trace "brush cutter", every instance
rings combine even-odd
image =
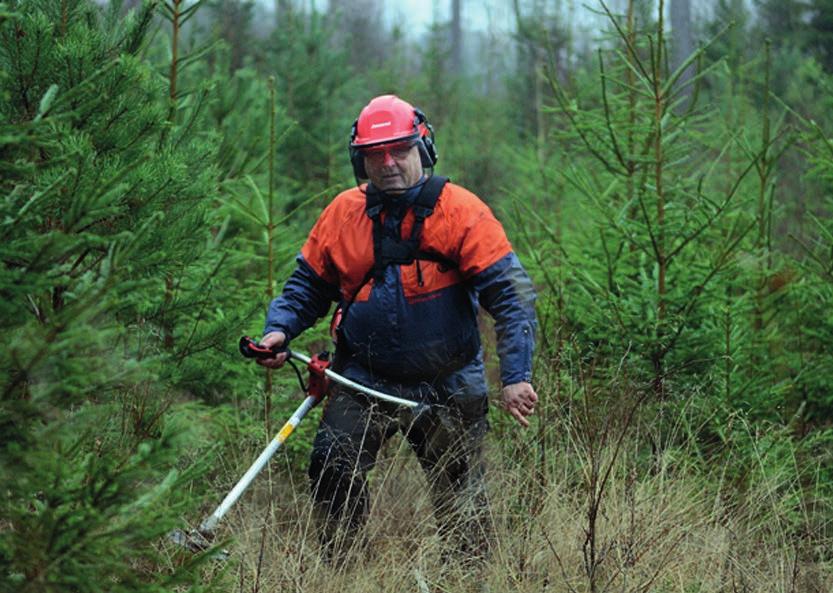
[[[205,518],[197,529],[186,531],[177,529],[170,534],[170,538],[173,542],[194,552],[205,551],[211,547],[216,526],[240,497],[278,449],[284,443],[307,413],[326,395],[331,380],[356,392],[384,401],[413,409],[416,416],[429,406],[426,404],[401,398],[377,391],[350,380],[329,369],[330,361],[328,352],[324,352],[312,357],[282,348],[269,349],[261,346],[251,338],[244,336],[239,342],[240,353],[247,358],[270,358],[281,352],[289,352],[289,362],[297,374],[303,390],[308,395],[305,399],[211,515]],[[307,365],[309,373],[309,383],[304,385],[300,372],[291,359],[297,360]],[[224,560],[228,557],[228,551],[222,550],[217,557]]]

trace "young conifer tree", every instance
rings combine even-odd
[[[334,42],[339,21],[331,22],[313,8],[308,13],[298,9],[287,11],[266,43],[266,54],[275,76],[277,101],[284,111],[285,123],[293,126],[282,143],[282,156],[278,159],[276,167],[279,183],[276,187],[279,194],[290,199],[286,205],[287,210],[291,210],[310,196],[324,191],[333,192],[352,180],[349,175],[349,161],[344,157],[354,113],[341,107],[359,82],[348,65],[345,49]],[[358,95],[357,106],[370,99],[364,96],[365,91]]]
[[[611,48],[597,51],[594,80],[585,73],[579,77],[576,91],[569,94],[555,76],[550,76],[557,118],[552,124],[553,138],[563,158],[558,165],[574,202],[567,214],[577,220],[565,247],[570,266],[578,272],[566,297],[566,319],[582,344],[596,356],[613,363],[626,352],[642,361],[645,378],[651,381],[657,399],[667,398],[669,379],[681,380],[708,370],[709,361],[716,360],[717,336],[700,331],[713,303],[722,298],[721,282],[726,281],[743,241],[756,225],[750,205],[752,171],[759,158],[753,150],[730,178],[725,167],[725,154],[737,141],[729,131],[710,128],[715,115],[707,105],[697,103],[701,80],[713,70],[713,65],[702,65],[703,49],[696,51],[672,72],[668,67],[668,35],[661,1],[652,21],[639,23],[635,18],[635,3],[630,3],[627,15],[614,15],[603,2],[612,30]],[[682,73],[699,62],[699,74],[683,82]]]
[[[0,173],[0,259],[0,285],[5,346],[0,353],[0,431],[3,499],[0,556],[3,591],[158,591],[198,582],[199,575],[192,560],[172,567],[161,562],[159,543],[192,501],[186,487],[196,471],[180,461],[193,435],[155,375],[172,361],[152,356],[161,349],[160,312],[164,305],[164,277],[183,278],[206,248],[205,207],[215,190],[211,166],[212,142],[190,138],[187,130],[169,124],[165,88],[152,67],[138,58],[154,15],[151,3],[122,19],[117,5],[106,11],[85,0],[16,2],[12,15],[0,16]]]
[[[804,141],[810,166],[807,177],[827,197],[814,204],[806,213],[806,220],[801,232],[790,233],[790,238],[800,251],[793,269],[785,269],[774,281],[793,284],[784,308],[792,333],[788,336],[790,380],[787,384],[793,405],[800,411],[793,415],[801,435],[813,428],[826,426],[833,410],[833,399],[830,394],[833,374],[833,352],[829,346],[833,341],[833,318],[829,311],[829,304],[833,298],[833,201],[830,190],[833,185],[833,138],[815,121],[802,120]],[[821,77],[825,87],[833,82],[830,77]]]

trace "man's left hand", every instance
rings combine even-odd
[[[517,383],[505,386],[502,391],[501,400],[503,407],[524,427],[529,427],[529,422],[527,417],[533,414],[535,405],[538,400],[538,396],[530,383],[526,382]]]

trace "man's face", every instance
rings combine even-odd
[[[422,167],[418,148],[414,142],[391,143],[363,150],[365,167],[369,179],[375,187],[387,193],[398,194],[417,183],[422,175]]]

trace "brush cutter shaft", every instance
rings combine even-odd
[[[247,471],[212,514],[203,521],[198,530],[202,533],[211,533],[219,522],[240,497],[278,449],[290,435],[303,418],[321,398],[310,394],[303,402],[259,456]],[[388,402],[414,409],[425,405],[414,401],[396,397],[385,393],[374,390],[352,381],[328,369],[323,369],[323,374],[329,379],[357,392]],[[312,359],[306,355],[290,351],[290,356],[306,364],[311,371],[320,375],[322,371],[320,367],[313,369]],[[248,346],[251,339],[243,337],[240,342]],[[247,356],[252,356],[241,345],[241,351]]]
[[[410,408],[416,408],[420,406],[419,402],[397,397],[381,392],[372,389],[355,382],[328,369],[323,372],[329,379],[357,392],[362,393],[381,400]],[[309,365],[311,359],[307,356],[290,350],[290,356]]]
[[[286,440],[304,417],[318,402],[318,398],[309,395],[284,425],[268,446],[260,455],[212,514],[204,520],[200,527],[200,531],[211,532],[227,512],[235,503],[277,450]]]

